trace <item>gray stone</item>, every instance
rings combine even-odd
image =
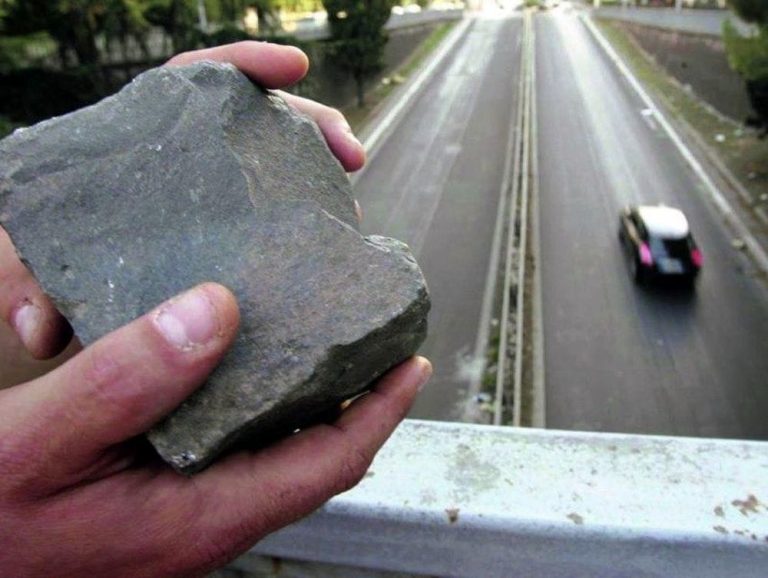
[[[86,345],[190,286],[209,280],[227,285],[239,299],[242,320],[239,335],[230,352],[205,385],[148,435],[160,455],[180,472],[193,473],[207,466],[220,452],[243,445],[258,446],[316,420],[343,401],[365,390],[385,371],[414,353],[425,338],[429,300],[423,276],[406,246],[395,240],[359,234],[349,181],[313,122],[288,108],[281,99],[258,88],[232,67],[207,63],[181,68],[162,68],[145,73],[119,93],[94,106],[15,133],[0,143],[0,222],[10,234],[20,254]]]

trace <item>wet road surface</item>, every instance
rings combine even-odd
[[[731,245],[732,239],[705,197],[698,181],[661,129],[644,115],[642,104],[575,15],[547,14],[536,19],[542,273],[547,428],[719,437],[768,439],[768,298],[749,261]],[[704,256],[704,268],[694,292],[670,288],[645,289],[634,286],[617,241],[618,212],[626,203],[661,202],[684,209]]]
[[[445,420],[458,420],[480,365],[473,359],[487,274],[508,140],[516,108],[522,18],[507,16],[477,18],[449,56],[378,151],[355,186],[356,195],[364,209],[363,233],[393,236],[410,244],[425,274],[433,297],[429,336],[421,352],[432,359],[436,374],[417,400],[410,417]]]

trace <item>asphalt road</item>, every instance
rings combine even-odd
[[[436,371],[430,385],[422,392],[410,417],[445,420],[459,420],[479,365],[472,358],[478,330],[509,133],[512,128],[517,87],[522,23],[520,17],[479,17],[414,102],[355,185],[355,193],[364,210],[363,232],[399,237],[411,246],[426,276],[433,297],[429,337],[421,351],[432,359]]]
[[[663,132],[642,114],[643,106],[576,16],[552,13],[536,18],[540,191],[541,252],[547,428],[757,439],[768,439],[768,298],[749,261],[731,245],[731,237],[707,201],[699,183]],[[685,210],[704,255],[704,269],[694,292],[637,288],[631,280],[617,240],[618,211],[624,204],[661,201]]]

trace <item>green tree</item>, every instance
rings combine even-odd
[[[323,9],[323,3],[319,0],[271,0],[275,9],[282,10],[289,12],[315,12]]]
[[[71,61],[77,64],[87,66],[99,65],[101,58],[101,54],[98,48],[97,39],[102,34],[107,42],[119,42],[125,44],[129,38],[134,38],[141,44],[148,25],[143,15],[145,0],[4,0],[2,8],[4,33],[13,36],[26,35],[45,31],[58,43],[59,51],[63,65]]]
[[[219,0],[222,18],[224,22],[237,25],[241,23],[245,12],[246,2],[245,0]]]
[[[279,25],[279,21],[278,12],[281,8],[281,0],[248,0],[247,7],[254,9],[256,11],[258,18],[260,34],[264,33],[273,34]],[[317,1],[313,4],[319,4]]]
[[[26,35],[41,31],[47,31],[58,44],[62,63],[68,62],[71,54],[77,64],[86,65],[98,64],[99,54],[96,42],[98,9],[90,0],[24,0],[10,3],[5,19],[6,34],[15,36]]]
[[[745,81],[751,104],[756,114],[756,124],[761,125],[764,135],[768,130],[768,3],[764,0],[729,0],[729,5],[743,20],[754,25],[756,30],[754,34],[745,36],[740,34],[730,20],[724,24],[724,40],[730,63],[733,69],[740,74]]]
[[[102,20],[99,24],[108,45],[115,43],[122,47],[125,59],[128,59],[127,49],[130,39],[136,40],[148,60],[149,52],[145,41],[150,25],[144,16],[145,4],[140,0],[105,0]]]
[[[146,0],[146,5],[143,14],[148,22],[163,29],[167,36],[171,40],[173,52],[179,52],[194,48],[200,43],[202,32],[197,29],[198,22],[196,10],[196,2],[188,0]]]
[[[763,0],[729,0],[729,6],[743,19],[747,22],[759,23],[768,24],[768,4]]]
[[[358,106],[362,107],[365,103],[365,82],[383,67],[384,49],[388,41],[388,35],[383,28],[390,17],[392,8],[395,4],[394,0],[324,0],[323,4],[327,12],[331,35],[331,53],[341,67],[349,71],[356,83]]]
[[[0,32],[2,32],[5,19],[7,16],[12,4],[15,4],[15,0],[0,0]]]

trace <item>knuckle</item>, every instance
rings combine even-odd
[[[233,557],[235,546],[233,534],[225,528],[218,527],[214,532],[208,531],[209,527],[205,522],[204,496],[200,495],[199,499],[186,502],[188,509],[182,510],[176,509],[169,520],[167,502],[173,498],[164,494],[161,499],[153,500],[150,507],[146,507],[149,517],[159,511],[165,512],[163,523],[152,532],[148,532],[149,550],[154,550],[159,558],[164,560],[165,569],[162,575],[203,575],[223,565]],[[171,547],[183,544],[183,547]]]
[[[226,535],[218,535],[214,537],[206,537],[201,539],[194,547],[194,554],[187,563],[192,562],[194,566],[194,571],[196,574],[200,572],[205,573],[221,567],[247,549],[250,543],[241,540],[237,540]],[[237,534],[239,532],[235,531],[233,533]]]
[[[254,48],[259,46],[259,42],[252,40],[242,40],[232,43],[231,47],[234,51]]]
[[[36,464],[40,463],[41,459],[42,447],[36,436],[25,430],[17,431],[11,435],[3,436],[0,440],[0,480],[2,480],[3,494],[12,493],[16,490],[25,492],[30,490],[29,481],[34,480],[37,472]]]
[[[109,394],[110,385],[113,381],[121,376],[122,370],[122,365],[115,354],[108,348],[96,346],[85,350],[87,356],[86,363],[86,368],[83,377],[87,385],[94,390],[94,394],[101,395]]]
[[[116,348],[104,347],[95,347],[89,350],[83,377],[85,387],[93,405],[107,411],[112,415],[134,415],[139,409],[139,402],[141,398],[138,394],[139,389],[135,381],[137,372],[123,362]]]
[[[345,492],[353,488],[362,480],[370,465],[372,458],[367,454],[353,442],[347,442],[347,450],[341,463],[341,467],[338,478],[337,493]]]
[[[347,124],[346,117],[338,109],[322,105],[324,108],[323,113],[326,119],[330,122],[334,124]]]
[[[278,516],[275,510],[275,521],[271,525],[266,522],[264,513],[258,517],[244,515],[248,511],[247,507],[232,519],[201,529],[191,537],[193,556],[185,556],[186,563],[192,563],[197,571],[204,570],[210,571],[221,566],[249,548],[253,544],[270,531],[275,530],[285,525],[284,519],[286,515]],[[221,512],[217,512],[213,517],[218,519]]]
[[[0,500],[9,499],[21,500],[34,494],[38,487],[49,482],[40,475],[45,469],[45,449],[50,437],[47,420],[35,419],[31,416],[18,414],[13,417],[6,412],[0,419]],[[15,406],[13,390],[6,390],[0,398],[0,406],[8,408]]]
[[[402,422],[407,416],[410,410],[410,403],[405,403],[399,402],[385,397],[383,414],[391,416],[391,423],[396,424]]]
[[[166,65],[185,65],[190,63],[194,61],[195,57],[195,52],[198,52],[193,50],[181,52],[172,57],[166,61]]]
[[[199,565],[202,569],[209,570],[219,567],[228,562],[231,557],[226,548],[222,546],[221,542],[214,540],[210,540],[204,545],[198,547],[197,552],[197,557],[199,561]]]

